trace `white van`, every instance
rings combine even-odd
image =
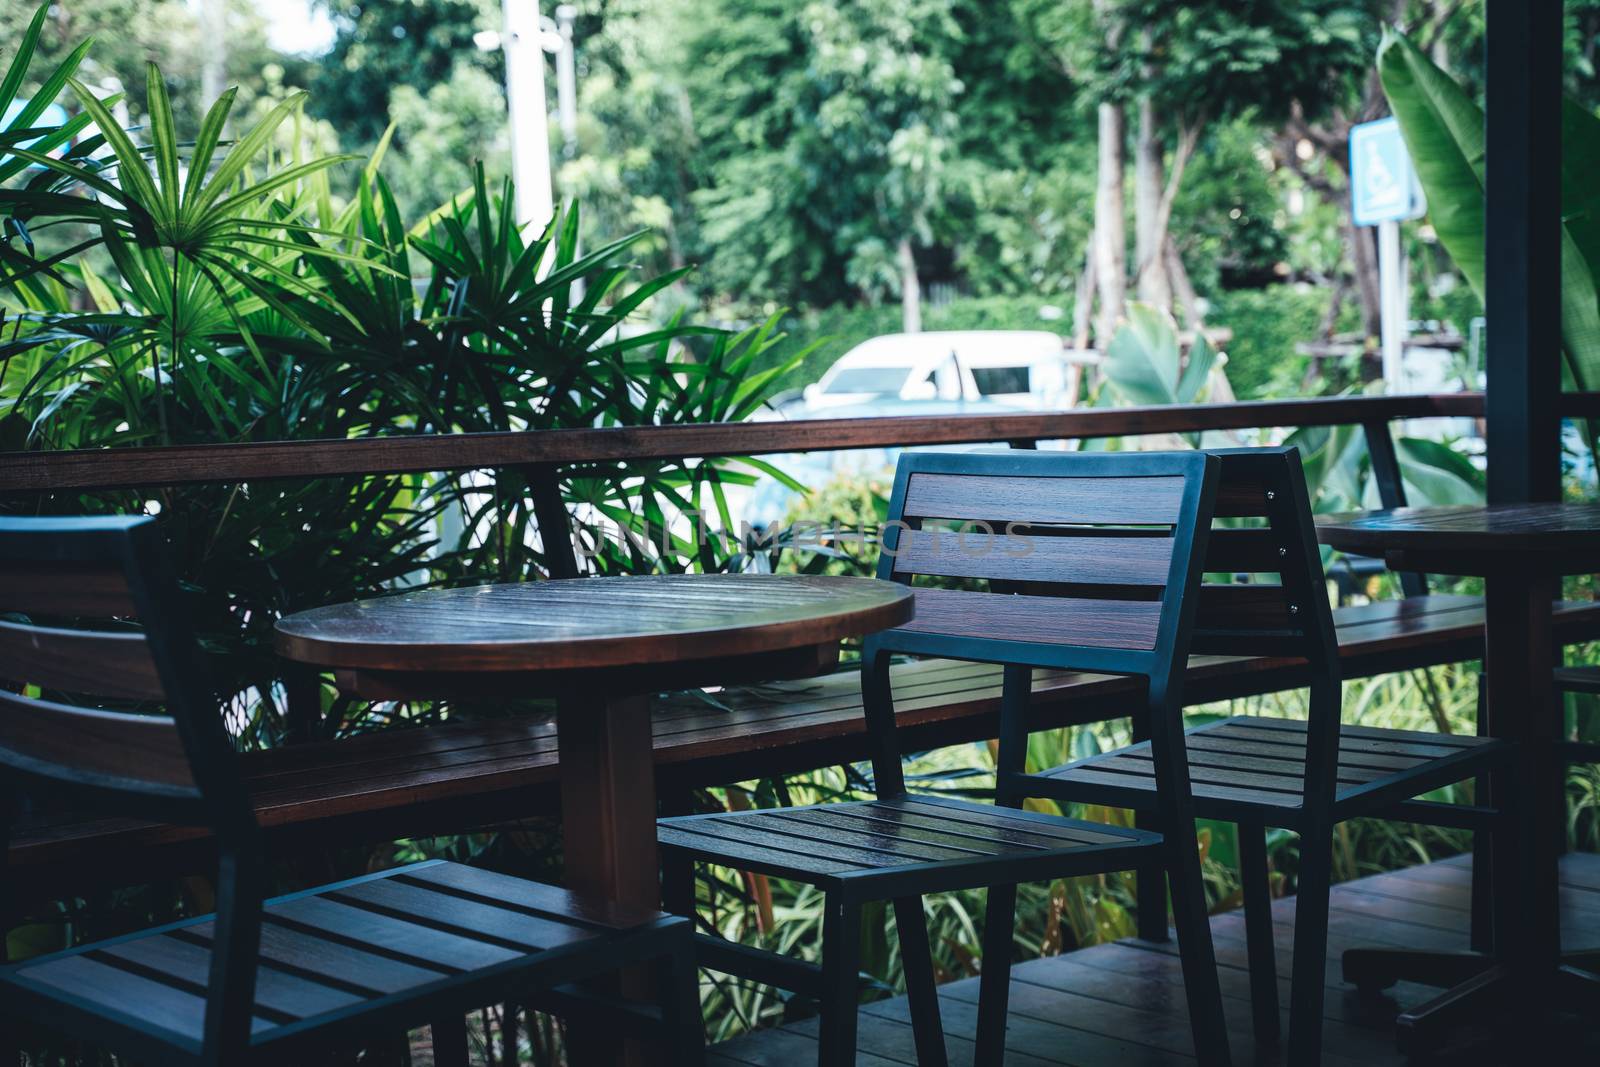
[[[800,405],[783,413],[788,417],[826,417],[830,408],[852,407],[875,401],[904,401],[991,402],[1023,410],[1051,410],[1067,407],[1068,362],[1085,362],[1086,353],[1068,353],[1062,337],[1047,331],[995,331],[951,331],[885,335],[868,340],[847,352],[818,381],[804,390]]]

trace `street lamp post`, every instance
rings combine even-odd
[[[547,105],[545,94],[542,31],[538,0],[504,0],[504,30],[498,43],[504,52],[512,148],[512,173],[516,188],[516,215],[519,226],[543,229],[554,215]]]
[[[573,36],[574,22],[578,12],[575,5],[564,3],[555,7],[555,24],[560,46],[555,50],[556,58],[559,123],[563,137],[563,158],[571,160],[577,153],[577,101],[575,52]]]
[[[538,0],[504,0],[503,32],[485,31],[473,36],[481,51],[504,50],[518,225],[543,228],[554,216],[552,171],[544,77],[544,52],[552,53],[556,56],[558,116],[563,139],[562,154],[566,160],[576,155],[577,120],[576,77],[573,25],[578,9],[569,3],[556,6],[554,20],[540,15]]]

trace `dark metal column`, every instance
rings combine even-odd
[[[1486,260],[1488,493],[1492,503],[1558,499],[1560,490],[1558,396],[1560,389],[1560,117],[1563,20],[1560,0],[1487,0],[1486,68]]]

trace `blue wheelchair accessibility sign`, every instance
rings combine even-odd
[[[45,130],[63,125],[69,121],[68,111],[59,104],[53,103],[45,108],[42,114],[26,128]],[[20,117],[27,105],[27,101],[18,99],[8,105],[0,119],[0,130],[9,130]],[[26,141],[18,142],[18,146],[27,149],[38,143],[44,135]],[[30,164],[28,170],[42,169],[38,164]],[[59,156],[62,149],[57,149],[54,154]]]
[[[1362,226],[1419,217],[1426,211],[1425,201],[1397,121],[1391,117],[1351,127],[1350,139],[1352,212],[1354,223]]]

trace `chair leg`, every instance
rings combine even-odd
[[[1155,942],[1167,942],[1170,937],[1166,871],[1159,864],[1136,869],[1137,936],[1143,940]],[[1156,829],[1156,821],[1148,812],[1135,812],[1135,826],[1141,829]]]
[[[991,886],[988,890],[982,948],[982,958],[974,1067],[998,1067],[1003,1063],[1008,1013],[1010,961],[1014,936],[1016,885]]]
[[[1270,876],[1266,847],[1266,826],[1241,824],[1237,826],[1239,844],[1241,876],[1244,899],[1247,945],[1254,1031],[1259,1042],[1266,1043],[1276,1042],[1281,1034],[1270,886]]]
[[[1207,912],[1205,892],[1193,822],[1189,820],[1174,820],[1178,825],[1163,827],[1164,847],[1167,857],[1174,925],[1177,935],[1193,1037],[1199,1062],[1204,1065],[1225,1065],[1230,1063],[1229,1042],[1220,991],[1220,985]]]
[[[520,1008],[519,1003],[508,1001],[501,1006],[500,1033],[501,1059],[505,1064],[514,1066],[519,1062],[520,1042],[519,1012]]]
[[[947,1060],[935,976],[928,931],[921,897],[894,898],[893,904],[912,1022],[918,1064],[922,1067],[945,1067]]]
[[[8,938],[12,929],[21,922],[21,906],[17,895],[12,892],[13,876],[6,868],[12,833],[11,827],[19,812],[20,804],[16,795],[6,787],[0,787],[0,965],[9,962]],[[0,1067],[18,1067],[22,1059],[22,1045],[21,1026],[17,1020],[0,1016]]]
[[[435,1020],[431,1024],[434,1067],[469,1067],[468,1037],[465,1016],[452,1014]]]
[[[1492,833],[1477,828],[1473,833],[1473,858],[1471,872],[1470,918],[1470,947],[1475,951],[1487,954],[1493,952],[1493,907],[1492,892],[1493,878]],[[1476,729],[1479,737],[1489,736],[1490,727],[1486,695],[1487,689],[1480,675],[1477,699]],[[1479,776],[1475,783],[1474,800],[1480,804],[1488,803],[1493,790],[1488,776]]]
[[[705,1047],[704,1023],[699,992],[699,979],[691,931],[666,959],[663,976],[662,1013],[665,1026],[664,1037],[671,1051],[670,1063],[686,1067],[700,1067],[704,1063]]]
[[[1289,1026],[1288,1061],[1299,1067],[1313,1067],[1320,1062],[1322,1038],[1332,854],[1332,827],[1313,823],[1302,828],[1299,882],[1297,890]]]
[[[676,849],[661,849],[663,874],[662,887],[663,905],[670,913],[687,917],[692,920],[695,916],[694,903],[694,869],[692,857]]]
[[[1154,864],[1136,869],[1136,917],[1138,937],[1146,941],[1165,942],[1170,939],[1166,872],[1162,865]],[[1138,829],[1152,830],[1159,829],[1159,818],[1149,811],[1137,810],[1134,814],[1134,824]],[[1150,740],[1149,730],[1144,717],[1136,715],[1132,722],[1132,740],[1136,743]]]
[[[1494,845],[1491,833],[1476,829],[1473,833],[1473,851],[1471,868],[1470,915],[1470,946],[1473,951],[1488,954],[1493,953],[1493,851]],[[1485,795],[1485,779],[1480,777],[1478,797]]]
[[[825,901],[822,953],[823,982],[822,986],[819,1053],[819,1067],[851,1067],[855,1062],[858,1001],[858,981],[862,914],[860,905],[838,893],[829,893]]]

